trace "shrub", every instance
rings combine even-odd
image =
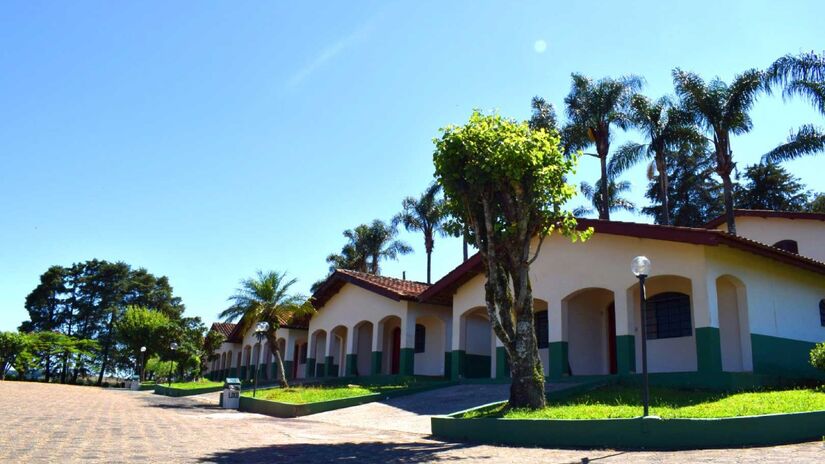
[[[823,342],[818,344],[811,350],[810,355],[810,362],[812,366],[824,372],[825,372],[825,342]]]

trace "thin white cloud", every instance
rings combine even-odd
[[[293,88],[301,84],[307,78],[328,62],[352,45],[365,38],[369,33],[377,21],[384,13],[380,12],[349,34],[341,38],[325,49],[307,64],[296,72],[287,80],[287,88]]]

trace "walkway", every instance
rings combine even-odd
[[[616,452],[608,450],[560,450],[445,443],[428,439],[421,434],[392,430],[391,419],[349,426],[318,419],[314,416],[296,419],[277,419],[254,414],[223,411],[212,404],[185,398],[169,398],[145,392],[116,391],[95,388],[0,381],[0,417],[5,418],[0,439],[0,462],[125,462],[310,463],[343,462],[360,463],[412,463],[456,461],[495,463],[580,463],[584,458],[602,463],[721,462],[776,463],[825,462],[825,450],[821,442],[765,448],[658,453],[648,452]]]

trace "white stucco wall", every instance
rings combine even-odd
[[[782,240],[793,240],[797,241],[800,254],[817,260],[821,262],[825,262],[825,221],[804,219],[768,218],[737,216],[736,221],[736,227],[738,235],[766,244],[771,245]],[[717,227],[721,230],[728,230],[724,223]]]

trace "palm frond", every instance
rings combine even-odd
[[[608,172],[610,177],[616,177],[642,160],[651,156],[649,145],[632,142],[627,142],[618,148],[611,157],[608,163]]]
[[[771,163],[792,160],[804,156],[825,152],[825,131],[812,125],[804,125],[797,132],[790,135],[786,143],[779,146],[763,156],[763,161]]]
[[[825,115],[825,82],[819,82],[799,80],[789,83],[782,94],[787,98],[794,96],[798,96],[810,101],[821,114]]]

